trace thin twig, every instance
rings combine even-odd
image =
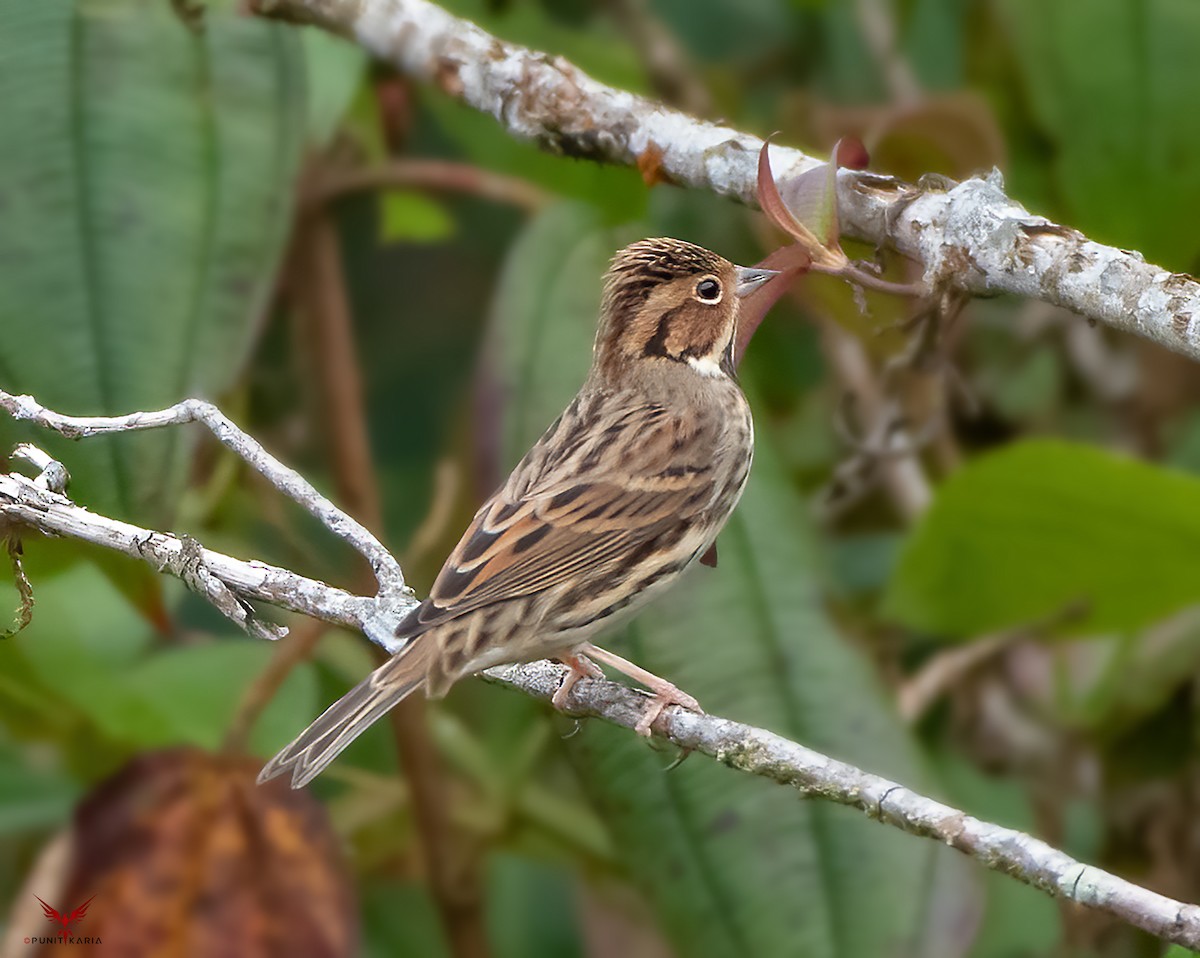
[[[217,581],[242,601],[259,601],[335,624],[370,630],[370,638],[382,644],[389,631],[417,601],[404,595],[388,601],[352,594],[287,570],[257,560],[243,561],[206,548],[169,533],[155,531],[96,514],[73,503],[64,496],[41,488],[25,476],[12,473],[0,476],[0,521],[47,535],[75,539],[118,552],[151,565],[155,570],[183,578],[188,566],[194,571],[202,569],[207,577]]]
[[[606,5],[618,27],[622,30],[640,59],[654,89],[664,102],[697,116],[711,114],[713,99],[688,62],[686,54],[677,40],[650,8],[647,0],[608,0]]]
[[[109,433],[126,432],[196,422],[203,423],[222,444],[234,452],[282,492],[307,510],[339,538],[347,542],[367,559],[378,581],[381,595],[409,595],[400,565],[387,549],[363,526],[320,494],[305,478],[273,457],[255,440],[241,430],[212,404],[203,400],[189,399],[162,410],[111,417],[84,417],[66,416],[47,409],[29,395],[13,395],[0,390],[0,406],[18,420],[29,421],[74,439]]]
[[[1200,948],[1200,906],[1178,902],[1081,862],[1027,834],[982,821],[895,783],[811,750],[768,731],[729,720],[670,707],[655,723],[653,733],[681,748],[710,756],[730,767],[797,788],[804,798],[822,799],[861,810],[871,818],[910,833],[948,844],[992,869],[1010,875],[1046,893],[1115,916],[1162,939],[1194,949]],[[632,689],[606,680],[584,679],[575,684],[564,709],[567,715],[596,717],[631,730],[645,711],[645,698]],[[527,665],[495,668],[482,673],[486,680],[516,689],[548,703],[567,671],[559,663],[537,662]]]
[[[951,687],[959,683],[970,673],[994,656],[1018,643],[1037,639],[1064,625],[1080,619],[1089,612],[1089,603],[1082,601],[1071,602],[1040,620],[990,635],[981,636],[966,643],[938,652],[900,686],[897,695],[898,712],[910,724],[917,722],[938,699]]]
[[[431,500],[426,514],[412,534],[404,553],[404,561],[409,567],[423,559],[429,554],[447,531],[454,514],[454,507],[461,483],[460,473],[454,461],[448,458],[439,461],[434,470]]]
[[[554,201],[554,197],[531,182],[520,178],[486,170],[470,164],[439,160],[411,159],[392,159],[381,165],[324,173],[318,183],[315,199],[323,203],[357,192],[392,189],[418,188],[465,193],[516,207],[534,214]]]
[[[884,79],[892,100],[900,107],[920,102],[922,94],[921,87],[912,66],[899,49],[896,26],[892,4],[886,0],[855,0],[855,12],[861,33]]]
[[[814,263],[811,268],[815,272],[819,272],[839,277],[852,284],[877,291],[904,297],[919,297],[928,294],[929,290],[923,282],[897,282],[884,279],[852,265],[833,269]]]
[[[895,429],[898,410],[894,400],[886,395],[872,368],[871,362],[861,341],[828,316],[817,315],[823,353],[831,365],[839,382],[851,395],[865,425],[865,444],[871,449],[864,460],[862,452],[838,473],[852,477],[863,468],[878,469],[881,481],[900,518],[907,523],[913,522],[925,512],[932,498],[932,490],[919,457],[904,431]]]
[[[902,683],[897,691],[897,710],[904,721],[910,725],[918,722],[947,690],[960,683],[965,677],[1015,641],[1024,637],[1024,633],[1007,632],[978,638],[938,652],[916,672]]]

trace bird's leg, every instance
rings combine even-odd
[[[589,643],[582,646],[579,650],[591,658],[608,665],[654,692],[654,698],[635,726],[635,732],[648,737],[653,723],[668,705],[678,705],[686,709],[703,714],[703,710],[695,698],[679,689],[671,683],[608,651]]]
[[[552,705],[557,709],[562,710],[565,706],[570,693],[576,683],[582,678],[603,678],[603,673],[598,667],[582,654],[577,653],[569,656],[559,657],[559,661],[570,669],[552,698]]]

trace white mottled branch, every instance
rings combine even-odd
[[[403,595],[408,592],[399,563],[371,532],[325,498],[305,478],[270,455],[258,442],[241,430],[211,403],[197,399],[188,399],[162,410],[134,413],[117,417],[80,417],[63,415],[47,409],[29,395],[15,395],[0,391],[0,406],[18,420],[30,421],[74,440],[107,433],[126,432],[197,422],[204,424],[222,444],[234,452],[278,489],[308,511],[333,533],[361,553],[371,565],[383,595]]]
[[[859,809],[869,817],[912,834],[943,842],[984,864],[1056,897],[1108,913],[1161,939],[1200,949],[1200,906],[1178,902],[1079,861],[1028,834],[980,820],[891,781],[829,757],[766,730],[709,715],[697,714],[672,706],[655,723],[653,733],[683,749],[705,754],[733,768],[797,788],[804,797],[822,799]],[[632,729],[646,708],[646,698],[625,686],[604,680],[581,679],[573,688],[564,709],[567,715],[596,717]],[[548,661],[491,669],[483,677],[549,702],[567,669]]]
[[[424,0],[251,0],[261,13],[317,24],[351,38],[382,60],[496,118],[513,135],[534,140],[556,153],[631,166],[641,157],[662,155],[657,169],[669,180],[755,205],[756,161],[762,140],[731,128],[702,121],[649,100],[595,81],[565,59],[506,42]],[[889,177],[842,170],[839,182],[840,215],[845,235],[893,248],[922,264],[926,281],[938,288],[952,287],[974,293],[1005,292],[1047,301],[1113,327],[1142,335],[1191,358],[1200,358],[1200,283],[1146,263],[1139,254],[1104,246],[1028,212],[1004,193],[998,175],[971,179],[947,189],[911,186]],[[772,145],[771,160],[776,178],[791,177],[822,162],[800,151]]]
[[[1031,836],[979,820],[887,780],[815,752],[765,730],[671,706],[655,722],[652,733],[680,747],[708,755],[737,769],[795,787],[804,795],[858,808],[877,820],[910,833],[944,842],[986,865],[1053,895],[1108,913],[1165,940],[1200,949],[1200,907],[1174,901],[1074,859]],[[256,617],[251,601],[258,601],[358,630],[390,651],[397,651],[391,630],[416,601],[406,589],[389,593],[383,585],[377,598],[358,596],[267,563],[241,560],[207,549],[193,539],[152,531],[89,512],[64,496],[66,469],[36,447],[25,445],[18,457],[40,471],[35,479],[16,473],[0,475],[0,534],[20,536],[28,531],[73,538],[116,551],[183,579],[243,627],[265,637],[275,634]],[[189,401],[165,411],[99,419],[60,416],[29,398],[0,393],[0,406],[23,418],[68,435],[83,436],[201,420],[221,427],[218,436],[277,486],[290,491],[313,515],[344,518],[325,525],[352,545],[360,541],[359,527],[296,473],[273,458],[209,404]],[[648,700],[629,688],[605,680],[584,680],[575,685],[564,709],[569,715],[594,716],[629,729],[636,726]],[[548,702],[558,687],[566,670],[550,661],[490,669],[484,677]],[[389,552],[384,567],[400,568]]]
[[[78,539],[147,562],[160,571],[175,575],[246,631],[260,638],[278,638],[287,631],[257,616],[250,602],[259,601],[335,624],[357,628],[391,652],[398,648],[391,632],[401,617],[417,603],[396,558],[363,526],[332,503],[299,473],[277,460],[208,401],[189,399],[163,410],[108,417],[69,417],[44,407],[34,397],[0,392],[0,407],[19,420],[30,422],[73,439],[201,422],[224,444],[277,488],[322,522],[330,531],[364,555],[375,572],[380,593],[374,598],[358,596],[260,561],[243,561],[202,547],[193,538],[150,530],[89,512],[66,497],[67,470],[37,446],[20,444],[12,456],[40,470],[35,480],[16,473],[0,476],[0,533],[16,525],[48,535]]]
[[[45,488],[38,480],[14,473],[0,476],[0,532],[29,531],[86,542],[146,562],[159,571],[179,576],[245,629],[256,631],[256,618],[248,602],[259,601],[331,623],[361,629],[381,614],[376,599],[353,595],[326,584],[257,560],[244,561],[202,547],[193,539],[151,530],[90,512],[59,493]]]

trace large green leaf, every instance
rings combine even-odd
[[[965,864],[944,849],[874,825],[849,810],[799,800],[796,793],[697,758],[666,774],[660,757],[629,732],[590,722],[568,745],[586,787],[610,827],[624,862],[651,900],[680,953],[692,956],[958,954],[974,901],[972,884],[959,870]],[[913,785],[926,784],[921,761],[864,662],[837,634],[824,614],[815,585],[813,533],[801,502],[761,437],[755,471],[743,503],[720,539],[720,569],[695,568],[669,595],[641,614],[623,641],[636,661],[693,692],[711,711],[772,729]],[[620,241],[590,208],[567,204],[548,211],[526,231],[511,253],[495,309],[491,355],[510,397],[505,440],[508,463],[514,461],[568,401],[586,373],[604,263]]]
[[[0,171],[0,387],[34,394],[47,405],[76,414],[116,413],[160,407],[191,395],[212,396],[228,386],[241,365],[283,246],[304,123],[304,68],[296,31],[210,7],[199,30],[183,22],[164,0],[78,0],[74,3],[0,0],[0,127],[5,133]],[[176,498],[186,449],[195,433],[167,432],[92,440],[61,455],[75,474],[77,494],[91,505],[145,522],[161,520]]]
[[[39,767],[8,744],[0,742],[0,838],[36,829],[48,829],[59,825],[68,819],[71,808],[78,797],[79,788],[59,770]]]
[[[1027,84],[1027,104],[1054,150],[1054,183],[1069,222],[1103,241],[1142,251],[1149,259],[1175,269],[1195,269],[1200,246],[1193,215],[1200,202],[1200,180],[1193,174],[1200,161],[1200,125],[1191,120],[1200,91],[1200,72],[1195,69],[1195,55],[1200,46],[1200,5],[1193,0],[1093,0],[1046,3],[1041,0],[1000,0],[1014,41],[1019,68]]]
[[[247,686],[276,653],[272,645],[240,636],[182,648],[154,648],[151,630],[96,567],[81,562],[56,575],[37,576],[37,613],[20,641],[0,643],[0,675],[24,677],[31,689],[46,688],[54,697],[48,704],[61,714],[60,723],[85,720],[99,737],[122,745],[143,748],[186,743],[217,749]],[[294,735],[296,716],[314,714],[317,698],[315,670],[303,663],[288,678],[260,716],[251,735],[251,749],[267,754]],[[0,680],[0,721],[10,722],[30,705],[19,700],[10,703],[11,691]],[[79,736],[80,726],[57,727],[52,719],[42,719],[36,733]]]
[[[976,460],[957,472],[943,487],[904,548],[886,596],[885,611],[911,628],[949,637],[963,637],[1056,615],[1077,602],[1085,613],[1071,624],[1094,630],[1130,630],[1200,601],[1195,565],[1200,549],[1200,480],[1089,446],[1049,440],[1016,443]]]

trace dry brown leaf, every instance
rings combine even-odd
[[[72,933],[100,938],[106,953],[131,958],[172,958],[238,955],[242,958],[332,958],[356,953],[358,938],[357,905],[323,806],[302,791],[292,791],[282,781],[256,786],[260,761],[181,748],[140,756],[91,793],[77,809],[70,875],[55,907],[68,908],[91,897],[88,913]],[[43,954],[77,954],[78,945],[51,945]]]

